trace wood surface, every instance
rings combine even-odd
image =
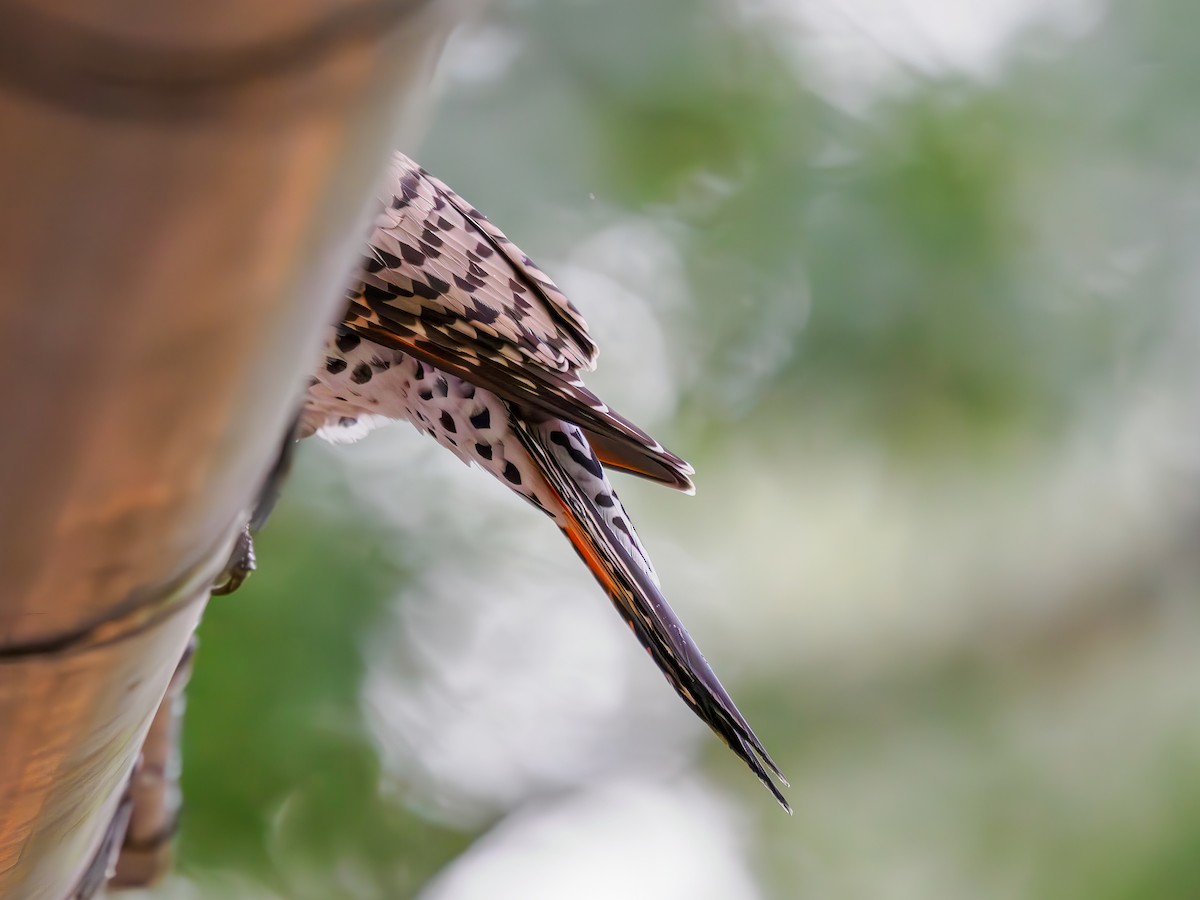
[[[0,543],[0,898],[63,900],[97,850],[150,724],[255,492],[275,454],[319,345],[319,331],[338,311],[342,285],[359,251],[373,188],[391,150],[411,139],[409,112],[459,11],[439,0],[348,2],[327,0],[53,0],[25,5],[0,0]]]

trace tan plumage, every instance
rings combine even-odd
[[[608,407],[583,385],[578,372],[594,368],[597,350],[577,309],[543,272],[478,211],[404,155],[396,154],[388,183],[394,189],[377,221],[360,277],[351,292],[345,327],[378,344],[411,352],[435,365],[547,414],[562,416],[584,427],[601,459],[608,465],[692,492],[692,467]]]
[[[690,492],[692,467],[600,401],[583,383],[579,374],[595,365],[596,349],[579,312],[539,268],[473,207],[407,157],[396,154],[361,270],[350,290],[343,324],[328,335],[325,361],[312,380],[300,424],[300,436],[317,433],[332,439],[357,439],[379,420],[404,419],[429,434],[465,461],[485,469],[554,519],[679,695],[743,759],[786,808],[786,802],[767,773],[778,770],[662,596],[649,558],[603,468],[621,469]]]

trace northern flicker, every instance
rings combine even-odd
[[[597,352],[580,312],[541,270],[476,209],[410,159],[398,152],[392,161],[364,258],[350,290],[343,321],[330,329],[317,372],[309,382],[295,436],[317,435],[338,443],[357,440],[382,421],[407,420],[464,461],[484,469],[555,521],[677,693],[745,762],[786,810],[789,806],[767,771],[787,783],[665,600],[651,561],[606,474],[606,469],[628,472],[691,493],[691,466],[607,406],[584,386],[579,373],[593,368]]]

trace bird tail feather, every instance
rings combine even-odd
[[[645,649],[683,700],[742,759],[787,812],[792,811],[770,774],[788,784],[659,590],[656,575],[626,515],[581,430],[553,418],[531,423],[514,414],[511,427],[547,482],[562,510],[551,510],[560,527]]]

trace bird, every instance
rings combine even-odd
[[[654,566],[608,476],[609,471],[626,472],[692,494],[692,466],[612,409],[585,386],[580,375],[596,366],[597,350],[580,311],[539,267],[473,206],[407,156],[397,151],[390,160],[364,254],[347,293],[343,316],[327,332],[319,364],[309,380],[295,430],[297,440],[314,435],[335,442],[355,442],[381,423],[407,421],[465,462],[488,472],[555,522],[674,690],[753,772],[785,810],[792,811],[775,781],[787,782],[663,596]]]

